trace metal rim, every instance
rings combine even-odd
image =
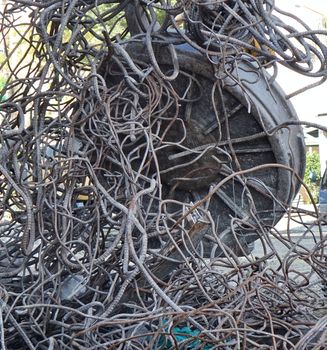
[[[176,124],[165,137],[166,146],[156,154],[160,164],[164,198],[177,200],[181,203],[195,203],[207,196],[211,188],[228,176],[232,175],[231,179],[213,195],[205,205],[215,223],[215,232],[208,233],[201,243],[206,257],[223,254],[215,248],[221,245],[213,243],[218,236],[224,239],[225,244],[242,256],[250,251],[252,242],[258,238],[255,233],[256,224],[274,226],[283,215],[299,188],[299,184],[292,171],[278,168],[275,164],[281,164],[297,173],[301,178],[304,172],[305,156],[302,129],[297,124],[268,136],[268,131],[286,122],[297,122],[298,118],[291,104],[287,101],[281,88],[274,82],[267,88],[268,75],[251,62],[245,61],[237,66],[237,70],[231,66],[230,74],[218,78],[213,65],[204,57],[186,44],[175,46],[179,67],[179,76],[168,81],[180,96],[185,95],[185,79],[182,74],[195,76],[199,83],[199,97],[196,103],[192,103],[189,123],[185,119],[186,102],[181,102],[179,119],[186,125],[185,139],[176,149],[176,140],[182,137]],[[159,45],[155,48],[156,58],[162,71],[168,75],[173,70],[171,48]],[[147,55],[147,51],[142,43],[132,43],[126,47],[133,61],[151,66],[151,60]],[[228,116],[221,124],[219,130],[215,109],[221,109],[222,103]],[[273,164],[267,168],[240,176],[232,176],[239,170],[248,170],[269,164]],[[240,219],[248,227],[236,228],[236,233],[231,218]],[[196,161],[184,150],[194,149],[201,153]],[[221,89],[221,96],[211,96],[213,86],[218,83]],[[124,77],[117,75],[115,82],[121,81]],[[185,162],[190,162],[190,166],[184,166]],[[225,154],[231,161],[226,162]],[[235,234],[243,236],[236,239]],[[262,223],[256,222],[258,217]]]

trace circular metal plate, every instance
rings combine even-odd
[[[225,67],[219,79],[213,65],[203,56],[193,50],[190,46],[183,44],[175,47],[177,54],[180,70],[177,78],[169,82],[180,99],[179,108],[168,109],[160,125],[162,142],[156,154],[160,168],[160,174],[164,197],[184,203],[196,203],[210,194],[210,199],[205,201],[203,210],[208,210],[215,224],[211,232],[205,236],[201,243],[204,256],[211,257],[222,254],[220,244],[217,244],[217,237],[237,254],[243,255],[249,252],[252,242],[258,238],[255,233],[257,225],[272,226],[277,223],[296,194],[299,184],[290,168],[300,176],[304,174],[305,152],[302,129],[296,125],[278,131],[269,136],[269,132],[275,127],[286,122],[299,121],[291,104],[286,100],[283,92],[275,82],[268,86],[269,75],[251,62],[245,60],[236,66]],[[162,71],[168,75],[172,72],[171,53],[165,46],[157,46],[156,51],[156,59]],[[145,48],[142,44],[130,44],[127,49],[134,61],[151,64]],[[226,181],[217,191],[209,192],[222,180]],[[175,208],[170,208],[176,217],[182,214]],[[283,165],[289,169],[279,168],[278,164]]]

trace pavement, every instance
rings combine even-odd
[[[322,233],[327,235],[327,215],[318,217],[312,204],[301,204],[296,207],[300,209],[299,212],[291,212],[291,214],[286,214],[275,226],[276,229],[283,234],[287,234],[288,232],[292,235],[302,235],[309,230],[315,234],[319,235]]]

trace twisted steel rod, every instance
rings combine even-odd
[[[16,0],[7,2],[1,17],[1,42],[4,49],[0,69],[8,73],[1,89],[0,120],[0,342],[2,349],[175,349],[179,348],[206,349],[323,349],[326,344],[326,247],[325,218],[316,211],[306,211],[280,198],[273,182],[265,182],[260,174],[287,174],[292,192],[299,183],[312,195],[295,168],[271,160],[244,167],[244,155],[271,154],[272,147],[267,140],[280,137],[302,123],[294,120],[268,125],[253,104],[249,86],[263,78],[271,96],[279,64],[306,76],[326,79],[326,31],[311,30],[304,22],[276,7],[271,0],[165,1]],[[208,88],[185,57],[195,52],[203,56],[203,70],[212,66],[213,83]],[[243,109],[257,114],[257,128],[247,134],[235,126]],[[207,95],[213,119],[204,126],[205,115],[198,115],[199,125],[192,118],[195,109]],[[239,86],[242,96],[233,106],[224,89]],[[242,78],[247,62],[257,68],[249,80]],[[281,231],[274,225],[284,213],[288,214],[286,227]],[[290,226],[293,222],[301,226],[301,236],[293,235]],[[262,73],[266,67],[273,67],[274,75],[269,79]],[[304,29],[296,30],[287,19],[294,19]],[[306,223],[303,214],[308,214],[315,223]],[[254,240],[258,255],[250,253]],[[296,159],[296,150],[291,149],[290,158]],[[258,198],[270,206],[259,205]],[[283,22],[277,14],[288,17]],[[162,48],[167,49],[164,59]]]

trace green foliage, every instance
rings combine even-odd
[[[6,90],[7,78],[3,76],[0,76],[0,102],[5,102],[6,98],[5,94]]]
[[[5,87],[6,81],[7,79],[5,77],[1,77],[0,75],[0,89],[4,88]]]
[[[89,28],[89,31],[87,31],[85,36],[88,41],[93,44],[99,44],[103,43],[102,35],[102,31],[108,31],[110,36],[121,35],[125,31],[127,27],[127,23],[125,18],[122,14],[112,17],[111,18],[110,13],[118,6],[114,4],[101,4],[92,9],[85,14],[84,20],[90,19],[94,20],[101,17],[101,22]]]
[[[316,152],[307,152],[306,157],[306,167],[305,171],[304,182],[308,187],[313,196],[314,199],[317,204],[318,200],[319,189],[320,175],[320,158],[318,153]],[[312,174],[315,174],[315,181],[312,180]]]
[[[6,57],[4,53],[2,52],[0,52],[0,64],[4,62],[6,59]]]
[[[166,16],[166,12],[161,10],[157,10],[156,13],[158,22],[161,24],[163,23]]]
[[[323,28],[327,28],[327,16],[324,16],[322,20],[322,24]]]

